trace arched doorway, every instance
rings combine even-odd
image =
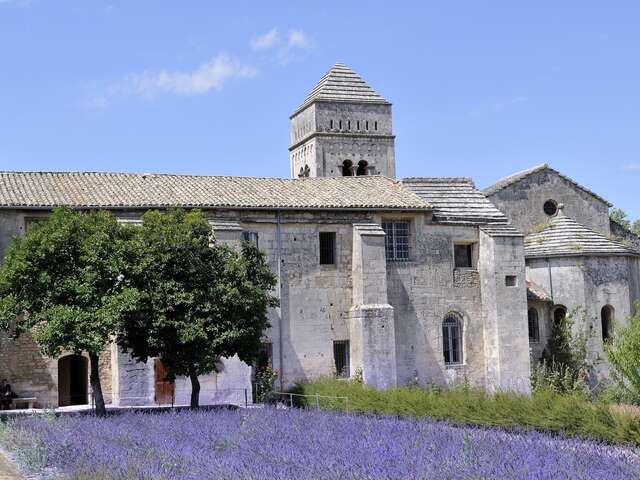
[[[607,342],[610,339],[613,332],[614,308],[609,305],[605,305],[601,310],[601,320],[602,336],[603,342]]]
[[[62,357],[58,361],[58,406],[80,405],[84,405],[88,404],[88,359],[83,356],[74,354]]]

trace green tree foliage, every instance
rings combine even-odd
[[[627,216],[627,213],[621,209],[617,208],[611,210],[609,214],[610,218],[625,228],[631,231],[632,227],[631,223]]]
[[[636,404],[640,404],[640,302],[636,304],[635,314],[629,318],[626,326],[622,325],[616,325],[613,334],[612,340],[605,345],[605,350],[612,368],[612,376],[622,390],[626,393],[625,397],[629,399]]]
[[[121,282],[127,260],[128,244],[132,234],[132,229],[120,225],[111,214],[101,211],[85,214],[63,208],[55,210],[48,221],[33,225],[24,236],[14,239],[8,250],[0,274],[0,327],[18,336],[30,331],[44,354],[56,358],[66,351],[88,353],[90,362],[90,380],[98,414],[105,414],[105,409],[98,369],[99,355],[113,338],[123,311],[131,309],[138,301],[138,293]]]
[[[630,231],[636,235],[640,236],[640,219],[636,220],[633,222],[629,219],[625,211],[621,209],[614,209],[610,211],[610,218],[615,221],[629,231]]]
[[[137,307],[127,313],[118,336],[118,343],[131,351],[134,357],[142,361],[152,357],[160,357],[168,370],[170,379],[180,375],[188,376],[192,383],[191,406],[195,409],[199,404],[199,375],[215,372],[220,357],[230,357],[236,354],[245,362],[252,363],[260,352],[260,340],[264,330],[268,327],[267,309],[278,304],[271,292],[276,283],[276,278],[266,262],[265,257],[253,244],[245,241],[240,252],[213,240],[209,223],[201,212],[173,209],[166,213],[151,210],[143,215],[143,222],[131,244],[131,254],[136,258],[126,275],[126,284],[140,293]]]

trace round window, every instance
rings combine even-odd
[[[551,216],[555,215],[557,213],[558,207],[557,202],[553,200],[549,200],[544,203],[543,209],[546,215]]]

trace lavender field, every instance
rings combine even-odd
[[[347,415],[324,411],[263,409],[250,411],[218,411],[180,412],[157,414],[127,413],[102,419],[89,416],[61,417],[32,417],[9,421],[0,438],[22,463],[37,469],[59,472],[67,478],[86,479],[402,479],[621,479],[640,478],[640,457],[637,450],[574,439],[563,439],[535,432],[510,432],[487,429],[464,428],[427,420]]]

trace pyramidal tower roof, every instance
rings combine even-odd
[[[302,105],[295,111],[294,115],[315,101],[355,102],[362,103],[391,104],[369,86],[362,78],[346,65],[342,63],[336,63],[329,70],[320,80],[306,98]]]

